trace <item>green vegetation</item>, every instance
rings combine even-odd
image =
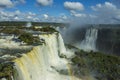
[[[39,28],[34,27],[36,26],[28,27],[23,27],[17,26],[19,27],[3,27],[0,29],[0,33],[11,34],[20,35],[26,32],[27,31],[38,31],[52,33],[53,33],[58,31],[53,28],[48,26],[47,27],[43,26],[42,28],[37,27]]]
[[[36,27],[33,26],[28,28],[26,27],[3,27],[0,29],[0,33],[9,34],[7,35],[12,34],[20,37],[17,38],[24,42],[28,44],[29,45],[35,45],[42,44],[42,43],[39,38],[38,36],[33,36],[34,31],[36,32],[34,33],[38,32],[39,34],[39,31],[42,32],[52,33],[57,32],[54,28],[50,27],[34,28]],[[30,32],[32,32],[33,30],[33,33]]]
[[[58,32],[53,28],[48,26],[48,27],[36,28],[34,27],[30,28],[34,31],[38,31],[45,32],[51,32],[49,33]]]
[[[13,73],[14,72],[13,65],[12,63],[3,63],[5,64],[1,63],[0,64],[0,78],[6,78],[8,80],[12,80],[11,77],[11,76]]]
[[[17,28],[16,28],[4,27],[6,28],[2,28],[0,31],[0,33],[11,34],[19,35],[20,34],[24,33],[24,31]]]
[[[59,54],[59,57],[62,58],[67,58],[67,56],[63,54]]]
[[[19,39],[24,42],[30,45],[33,44],[41,44],[40,40],[38,36],[33,36],[33,34],[26,32],[23,28],[23,30],[18,28],[14,28],[6,27],[0,30],[1,33],[9,34],[13,34],[19,36],[18,39]],[[27,29],[26,27],[25,29]]]
[[[18,26],[22,26],[20,27],[27,25],[25,24],[29,22],[23,21],[2,21],[1,23],[0,21],[0,26],[15,26],[13,27]],[[52,26],[50,25],[57,26],[68,26],[70,24],[66,23],[58,23],[52,22],[54,23],[50,22],[31,22],[33,26]]]
[[[28,45],[35,44],[41,44],[39,37],[35,36],[31,35],[33,34],[28,33],[24,33],[20,35],[18,39],[19,39],[24,42],[28,44]]]
[[[95,52],[91,51],[92,52],[87,52],[80,50],[82,51],[78,51],[74,53],[77,55],[73,58],[72,59],[73,65],[78,67],[76,68],[75,69],[75,74],[78,76],[82,76],[80,75],[84,76],[88,75],[92,75],[98,80],[120,80],[120,57],[112,55],[104,54],[99,52]]]

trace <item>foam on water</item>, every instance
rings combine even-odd
[[[38,36],[46,41],[45,42],[44,44],[40,46],[34,47],[32,51],[27,53],[28,54],[23,54],[22,57],[18,58],[14,60],[15,64],[16,74],[14,74],[14,80],[81,80],[77,78],[72,75],[72,71],[70,66],[67,60],[63,58],[61,58],[60,59],[59,54],[63,54],[65,55],[67,51],[66,51],[63,40],[60,34],[56,33],[52,34],[43,34]],[[66,75],[60,74],[59,72],[61,70],[63,70],[67,71],[68,74]]]

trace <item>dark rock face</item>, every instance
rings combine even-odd
[[[97,43],[96,41],[97,48],[98,50],[103,52],[117,54],[115,55],[120,55],[120,28],[102,28],[98,30],[98,34]]]
[[[62,31],[61,33],[65,42],[65,43],[69,44],[73,44],[81,42],[85,37],[86,30],[86,26],[85,28],[83,27],[79,27],[75,28],[68,28],[68,31],[67,29],[65,34],[62,34]]]
[[[67,38],[67,42],[68,42],[72,45],[78,43],[80,46],[81,41],[85,39],[85,36],[87,29],[94,28],[98,29],[97,39],[96,44],[96,49],[101,52],[112,54],[119,55],[120,57],[120,24],[101,24],[97,25],[88,25],[80,26],[76,28],[71,29],[68,33],[67,36],[70,35],[70,36],[71,37]],[[66,42],[66,37],[64,39]]]
[[[78,41],[78,40],[81,41],[85,38],[86,29],[84,28],[79,28],[81,29],[77,29],[71,33],[75,34],[72,36],[73,42]]]

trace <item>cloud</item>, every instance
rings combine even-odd
[[[31,12],[27,12],[27,13],[19,11],[19,10],[14,11],[10,12],[10,11],[1,10],[0,13],[0,21],[27,21],[40,22],[40,21],[45,22],[67,22],[68,19],[66,15],[59,15],[58,17],[52,16],[51,15],[44,13],[46,14],[38,14]]]
[[[77,24],[119,24],[120,22],[120,10],[117,6],[110,2],[106,2],[102,4],[100,4],[100,3],[93,6],[91,6],[92,12],[92,14],[88,13],[81,12],[73,10],[70,10],[70,14],[73,16],[71,21],[76,23]]]
[[[70,11],[71,19],[69,18],[69,21],[74,21],[74,19],[78,20],[78,18],[82,18],[88,16],[85,13],[81,13],[81,11],[83,11],[84,10],[84,5],[81,3],[80,2],[68,2],[68,1],[64,2],[64,7]],[[76,19],[77,18],[77,19]]]
[[[102,11],[105,10],[103,11],[108,10],[105,12],[112,10],[116,10],[117,8],[115,5],[109,2],[105,2],[104,4],[98,4],[95,6],[90,7],[95,11]]]
[[[44,18],[44,19],[48,19],[50,17],[46,14],[43,14]]]
[[[66,1],[65,3],[64,1],[64,6],[66,9],[73,10],[78,10],[79,11],[84,10],[84,7],[82,3],[78,2],[70,2]]]
[[[37,14],[30,12],[26,13],[18,11],[20,10],[13,11],[15,12],[10,12],[1,10],[0,13],[0,21],[17,21],[15,20],[19,21],[40,21],[39,15],[38,17]],[[39,17],[39,20],[38,19]]]
[[[83,13],[79,13],[75,11],[72,10],[70,11],[72,16],[77,17],[86,17],[87,15]]]
[[[97,16],[100,23],[114,23],[119,22],[115,19],[120,19],[120,9],[118,8],[117,7],[117,6],[109,2],[105,2],[104,4],[98,4],[95,6],[93,6],[91,7],[94,12],[95,13],[97,13],[95,15]]]
[[[15,5],[19,4],[23,3],[22,4],[26,3],[26,0],[14,0],[13,2]]]
[[[26,1],[24,0],[18,0],[22,3],[26,3]]]
[[[52,4],[53,2],[53,0],[37,0],[38,4],[42,5],[43,6],[47,6]]]
[[[120,0],[109,0],[110,2],[116,5],[120,8]]]
[[[17,10],[13,12],[9,12],[4,10],[5,11],[1,10],[0,13],[0,21],[10,20],[13,21],[11,20],[15,21],[13,20],[17,21],[15,20],[22,21],[36,21],[57,22],[76,22],[77,25],[77,23],[84,24],[82,23],[87,24],[91,24],[89,23],[96,24],[104,24],[115,23],[113,24],[118,23],[120,23],[120,10],[117,6],[110,2],[106,2],[102,4],[101,3],[94,5],[91,7],[92,13],[86,13],[83,11],[82,13],[80,10],[76,9],[69,9],[70,13],[71,16],[67,16],[63,13],[61,13],[57,16],[53,16],[48,14],[48,13],[41,14],[37,14],[32,12],[27,12],[27,13],[19,11],[20,10]]]
[[[15,13],[16,15],[20,15],[22,13],[18,10],[16,10]]]
[[[1,9],[6,8],[10,8],[14,7],[19,4],[27,2],[24,0],[0,0],[0,8],[3,8]]]
[[[0,0],[0,8],[9,8],[14,6],[13,2],[10,0]]]
[[[68,17],[64,14],[61,14],[56,17],[51,15],[46,14],[42,14],[42,18],[41,21],[46,22],[67,22],[68,21]]]
[[[61,18],[65,20],[69,19],[68,18],[64,13],[61,13],[60,15],[60,19]]]

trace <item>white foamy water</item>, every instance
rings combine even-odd
[[[92,50],[96,51],[96,43],[98,31],[96,28],[89,28],[91,29],[87,29],[85,36],[85,38],[80,44],[80,49],[82,49],[86,51],[88,51]]]
[[[64,55],[66,54],[66,50],[64,44],[64,43],[60,34],[55,33],[53,34],[43,34],[38,36],[46,41],[45,42],[43,45],[42,45],[35,47],[34,47],[32,51],[27,53],[28,54],[23,54],[22,57],[19,58],[14,60],[15,64],[16,73],[14,74],[15,76],[14,80],[82,80],[80,79],[79,79],[72,75],[72,71],[70,66],[67,60],[63,58],[61,58],[60,59],[59,54],[64,54]],[[61,70],[65,70],[69,73],[66,75],[60,74],[59,71]]]

